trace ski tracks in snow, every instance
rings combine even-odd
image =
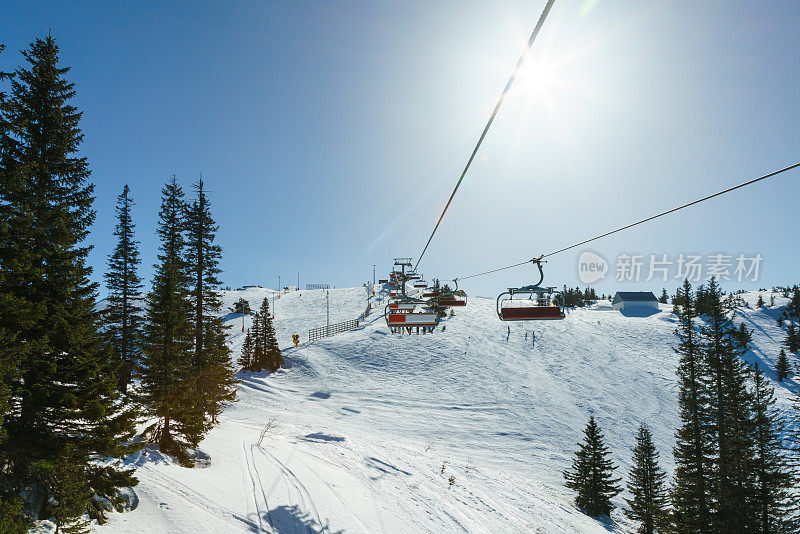
[[[313,498],[310,493],[300,479],[280,460],[274,455],[262,447],[254,444],[251,448],[259,451],[267,461],[271,463],[280,470],[287,489],[290,501],[298,506],[302,512],[311,516],[316,522],[320,529],[325,529],[325,525],[322,521]],[[298,534],[306,534],[308,529],[304,527]]]
[[[252,496],[259,528],[259,532],[274,532],[274,527],[271,516],[269,514],[270,509],[266,491],[265,490],[253,456],[253,448],[257,446],[251,442],[248,450],[247,442],[242,441],[242,450],[244,462],[242,465],[243,475],[246,473],[251,491]],[[266,530],[264,526],[262,517],[266,516],[270,529]],[[263,502],[264,512],[258,502]]]
[[[148,483],[166,493],[170,493],[182,499],[200,511],[207,513],[227,521],[234,520],[241,526],[245,526],[251,531],[259,528],[259,524],[228,509],[207,498],[197,491],[181,482],[176,478],[148,465],[139,467],[139,473],[145,472]]]

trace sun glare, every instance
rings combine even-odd
[[[559,84],[554,67],[548,62],[541,59],[527,61],[521,69],[516,80],[514,89],[517,94],[522,95],[534,96],[539,95],[546,90]]]

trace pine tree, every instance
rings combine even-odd
[[[269,298],[264,298],[260,307],[254,318],[253,326],[254,340],[253,363],[253,370],[257,372],[266,370],[271,373],[276,372],[283,363],[282,355],[277,342],[271,316],[269,310]]]
[[[787,335],[784,344],[791,353],[796,354],[800,351],[800,335],[796,326],[794,323],[790,323],[787,327]]]
[[[666,475],[657,463],[659,455],[653,442],[652,435],[646,424],[641,423],[636,439],[636,444],[633,451],[633,466],[629,476],[628,491],[633,495],[633,499],[626,499],[629,508],[625,510],[626,516],[640,523],[639,532],[643,534],[654,534],[663,523],[666,513],[666,491],[664,483]]]
[[[229,310],[233,313],[243,315],[250,315],[252,312],[249,302],[243,298],[239,298]]]
[[[782,348],[776,365],[776,371],[777,379],[781,382],[790,376],[791,374],[789,362],[785,352]]]
[[[740,339],[740,334],[725,313],[722,303],[722,293],[713,278],[709,283],[707,293],[707,323],[700,329],[703,341],[706,388],[709,393],[708,400],[709,418],[705,426],[708,441],[714,445],[710,477],[712,501],[712,530],[719,532],[746,532],[752,526],[749,505],[753,488],[753,462],[752,424],[750,417],[751,398],[746,386],[749,369],[740,357],[748,348]]]
[[[23,54],[28,65],[17,70],[2,108],[0,158],[0,316],[15,366],[13,381],[6,382],[11,406],[1,427],[5,436],[0,443],[0,497],[5,503],[22,494],[30,511],[38,517],[50,517],[50,499],[58,499],[58,488],[52,484],[67,469],[74,484],[85,490],[71,495],[71,508],[61,515],[65,524],[74,522],[83,511],[102,521],[95,496],[118,502],[118,487],[135,485],[131,470],[121,468],[120,459],[137,448],[128,444],[133,436],[135,413],[118,400],[113,353],[105,342],[95,301],[97,286],[89,281],[91,270],[85,263],[91,247],[84,244],[95,215],[89,165],[85,158],[77,156],[82,138],[79,125],[81,114],[70,102],[75,95],[74,86],[64,78],[70,69],[58,66],[58,48],[52,36],[35,40]],[[101,465],[96,462],[97,457],[109,460]]]
[[[189,298],[189,284],[184,257],[185,242],[183,232],[183,192],[174,177],[162,188],[162,198],[157,232],[161,243],[151,291],[147,296],[144,353],[141,375],[142,396],[149,414],[159,421],[148,429],[151,441],[158,444],[161,451],[176,456],[183,465],[192,465],[185,448],[199,444],[203,431],[202,424],[194,415],[192,397],[190,389],[193,372],[194,340],[192,307]]]
[[[7,459],[3,457],[4,451],[3,442],[7,436],[2,424],[11,407],[11,395],[12,387],[18,376],[15,358],[24,359],[24,345],[17,343],[15,335],[0,324],[0,470],[7,465]],[[8,249],[9,244],[9,234],[10,206],[6,202],[6,196],[12,182],[8,164],[11,160],[10,153],[16,142],[10,136],[10,125],[6,119],[6,93],[0,90],[0,174],[0,228],[0,251]],[[23,510],[23,502],[21,498],[10,492],[8,487],[0,479],[0,532],[18,534],[23,534],[28,531],[29,519]],[[7,264],[0,262],[0,317],[6,317],[9,310],[16,309],[18,305],[6,279]],[[0,81],[12,78],[11,74],[0,71]],[[4,44],[0,44],[0,55],[5,48]]]
[[[752,332],[747,329],[744,323],[740,323],[739,327],[734,331],[734,337],[737,342],[740,346],[745,347],[751,343],[752,339]]]
[[[669,296],[665,288],[662,288],[662,294],[659,300],[659,302],[663,304],[667,304],[669,299]]]
[[[132,200],[129,195],[129,188],[126,184],[118,197],[116,209],[117,222],[114,233],[118,240],[115,248],[108,260],[108,270],[105,276],[108,292],[108,305],[104,315],[104,320],[119,367],[118,374],[118,388],[125,395],[133,374],[141,358],[142,323],[141,308],[139,303],[142,284],[137,272],[140,262],[131,214]]]
[[[710,502],[708,479],[710,468],[710,445],[704,432],[708,414],[706,406],[708,394],[704,383],[702,350],[694,324],[696,313],[691,284],[686,280],[675,296],[682,311],[680,315],[680,326],[676,331],[679,341],[678,347],[674,349],[680,356],[677,373],[679,388],[679,405],[681,424],[676,433],[676,444],[674,450],[676,470],[671,496],[673,504],[673,521],[678,532],[704,533],[709,531],[711,522],[709,514]]]
[[[609,516],[613,507],[611,499],[622,491],[617,484],[621,480],[612,478],[612,474],[616,467],[608,458],[610,452],[604,443],[602,433],[596,423],[594,417],[590,416],[589,421],[584,431],[584,439],[575,455],[571,468],[563,473],[567,487],[578,493],[575,503],[578,508],[586,514],[593,517],[604,515]]]
[[[253,371],[253,351],[254,353],[253,338],[250,329],[247,330],[241,351],[241,355],[237,363],[242,367],[242,370],[249,371]]]
[[[788,463],[783,450],[782,436],[784,432],[783,422],[775,407],[774,389],[769,385],[757,363],[753,375],[753,403],[752,407],[753,423],[752,441],[755,445],[755,455],[753,459],[755,475],[755,491],[753,497],[753,518],[755,523],[751,531],[766,534],[784,532],[788,517],[789,491],[793,481]]]
[[[762,294],[759,293],[758,299],[757,302],[757,306],[758,308],[762,308],[765,306],[765,302],[763,298]]]
[[[0,498],[0,532],[7,534],[26,534],[29,530],[30,524],[30,520],[23,510],[23,502],[21,498],[17,497],[6,501]]]
[[[231,352],[226,343],[225,334],[227,327],[220,316],[222,305],[219,290],[222,285],[217,276],[222,272],[219,266],[222,254],[222,248],[214,242],[218,226],[212,218],[210,204],[202,179],[195,186],[196,198],[186,211],[187,248],[186,261],[192,284],[191,297],[195,346],[193,362],[193,372],[195,376],[195,385],[193,398],[196,402],[197,416],[202,419],[205,431],[216,423],[216,418],[226,404],[235,400],[235,375],[230,356]]]
[[[252,347],[252,351],[250,359],[250,366],[247,370],[258,372],[262,371],[266,368],[264,350],[264,344],[262,340],[263,323],[261,319],[261,315],[260,311],[256,311],[253,317],[251,328],[249,330],[251,337]]]
[[[786,313],[787,317],[795,322],[800,321],[800,286],[796,285],[792,288],[791,293],[790,301],[786,307]]]

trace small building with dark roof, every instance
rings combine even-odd
[[[612,301],[612,305],[613,309],[621,311],[632,308],[649,308],[658,309],[658,300],[652,292],[617,292]]]

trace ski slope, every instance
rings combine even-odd
[[[308,328],[326,325],[325,291],[288,292],[276,299],[276,330],[288,366],[274,375],[243,374],[237,402],[223,413],[220,423],[201,444],[197,469],[185,469],[153,450],[131,458],[140,480],[133,511],[112,515],[108,524],[96,528],[100,533],[276,532],[280,533],[531,532],[554,533],[632,531],[632,526],[617,509],[608,525],[579,513],[572,504],[573,496],[564,486],[561,472],[568,467],[590,412],[594,414],[620,467],[617,476],[627,475],[635,432],[641,420],[650,424],[664,467],[673,472],[672,448],[677,419],[676,356],[672,349],[676,319],[668,305],[649,316],[624,316],[606,304],[570,311],[566,320],[511,324],[511,335],[495,315],[493,299],[472,298],[431,335],[389,335],[380,304],[360,328],[297,348],[290,348],[291,334],[298,333],[305,343]],[[778,309],[742,309],[735,314],[754,331],[754,348],[746,357],[767,367],[767,376],[774,379],[773,367],[784,335],[775,325]],[[330,290],[331,323],[358,317],[367,303],[364,287]],[[273,298],[273,290],[251,288],[224,293],[226,307],[243,296],[255,311],[264,297]],[[243,338],[241,316],[229,314],[229,340],[237,358]],[[780,405],[788,409],[790,384],[775,384]],[[272,425],[259,445],[260,432],[272,419]],[[536,329],[535,346],[524,332]],[[754,305],[757,293],[744,295]],[[624,493],[614,500],[620,507]]]

